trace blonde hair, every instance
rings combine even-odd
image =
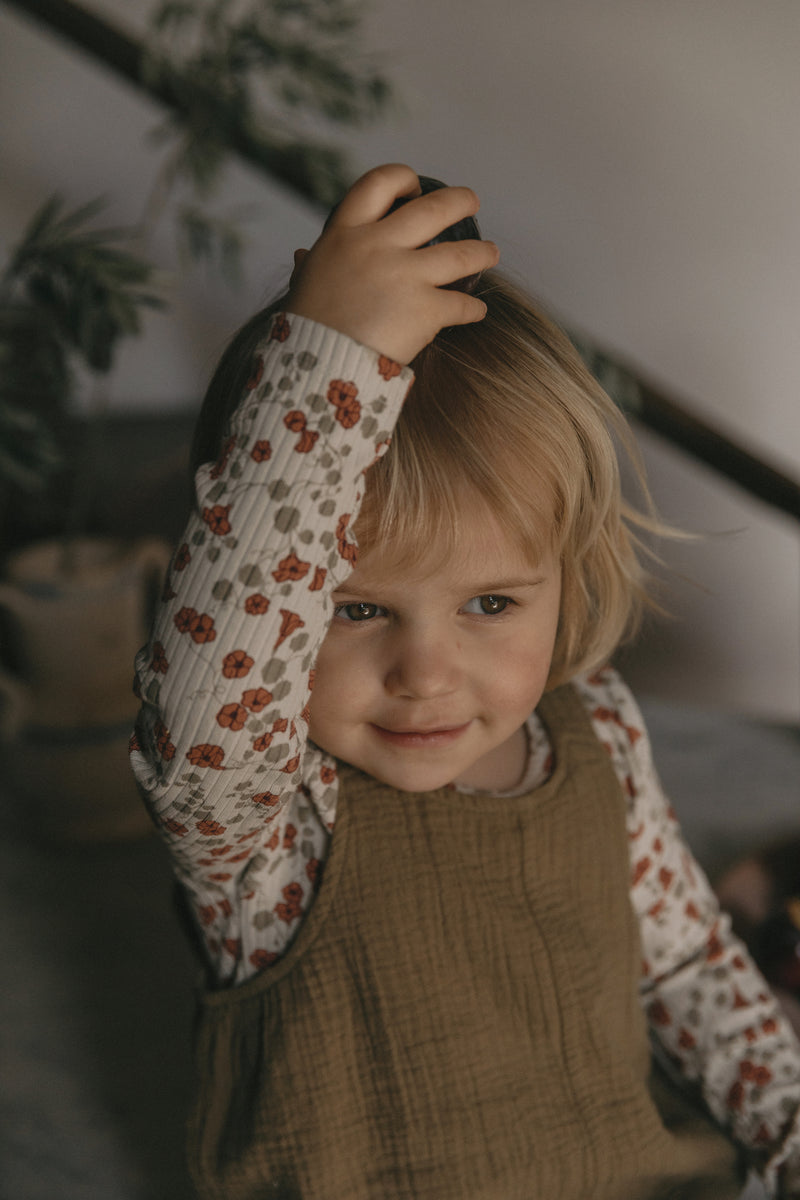
[[[367,472],[364,502],[353,531],[362,551],[379,543],[408,558],[442,536],[456,549],[465,493],[479,499],[533,562],[550,546],[560,557],[562,572],[561,613],[548,687],[555,687],[579,671],[601,665],[637,627],[644,607],[650,604],[636,529],[667,532],[654,516],[635,444],[625,419],[582,362],[568,338],[540,312],[528,296],[497,272],[486,272],[476,292],[489,306],[483,322],[445,330],[414,360],[415,380],[395,429],[389,451]],[[637,512],[622,499],[617,446],[627,455],[640,482],[646,513]]]

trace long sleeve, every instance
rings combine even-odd
[[[732,934],[728,916],[721,911],[708,881],[683,840],[674,812],[666,799],[654,767],[645,725],[630,692],[615,672],[608,670],[578,684],[600,739],[605,743],[628,798],[628,828],[631,856],[631,897],[640,925],[643,957],[641,993],[653,1038],[685,1078],[699,1084],[710,1111],[735,1140],[747,1148],[773,1194],[800,1197],[800,1046],[785,1016],[740,940]]]
[[[304,317],[278,314],[256,357],[247,390],[234,414],[219,461],[197,471],[195,508],[173,560],[150,641],[137,656],[137,684],[143,702],[132,744],[132,764],[155,821],[168,844],[177,874],[192,898],[219,982],[234,982],[270,963],[285,943],[314,892],[316,850],[324,848],[327,812],[335,801],[335,770],[325,756],[307,743],[307,712],[316,655],[331,614],[330,594],[350,570],[355,551],[350,530],[358,511],[364,472],[386,446],[413,374],[409,370]],[[286,855],[271,857],[295,843],[305,858],[307,888],[288,877],[279,902],[264,910],[262,881],[272,866],[286,866]]]

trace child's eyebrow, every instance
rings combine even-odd
[[[467,585],[464,590],[470,591],[472,595],[495,594],[507,590],[512,590],[524,588],[532,588],[544,582],[546,577],[542,574],[537,576],[512,579],[501,582],[493,582]]]

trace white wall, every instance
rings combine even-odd
[[[797,405],[797,320],[800,309],[800,159],[796,144],[800,105],[800,5],[791,0],[673,0],[669,5],[642,0],[402,0],[371,0],[367,39],[397,86],[404,105],[384,124],[348,138],[356,168],[397,157],[452,182],[469,182],[482,196],[484,230],[501,244],[505,265],[520,275],[557,315],[620,352],[719,424],[800,477],[800,422]],[[743,532],[703,543],[685,566],[712,595],[681,587],[673,605],[688,625],[662,635],[650,686],[691,700],[793,719],[800,715],[800,595],[798,533],[786,522],[646,437],[657,497],[667,516],[703,530]],[[103,191],[111,196],[110,220],[133,220],[141,209],[156,159],[142,141],[158,114],[149,103],[0,5],[0,106],[3,120],[0,237],[14,238],[34,205],[57,186],[75,203]],[[182,282],[172,316],[150,320],[147,340],[124,351],[113,387],[119,406],[192,404],[227,333],[285,278],[293,248],[313,238],[318,218],[289,195],[237,167],[230,172],[225,203],[256,205],[249,283],[239,294],[227,294],[222,283]],[[95,0],[96,8],[141,24],[145,0]],[[673,665],[687,653],[694,670],[689,680]]]

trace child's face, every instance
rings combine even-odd
[[[533,566],[497,524],[483,515],[466,529],[457,554],[441,558],[434,544],[419,567],[399,570],[387,551],[379,547],[361,555],[358,566],[334,596],[336,611],[319,655],[311,706],[310,736],[323,749],[384,782],[406,791],[427,791],[454,782],[487,790],[503,790],[517,785],[525,766],[526,742],[522,726],[541,698],[549,673],[559,615],[560,567],[553,552]]]

